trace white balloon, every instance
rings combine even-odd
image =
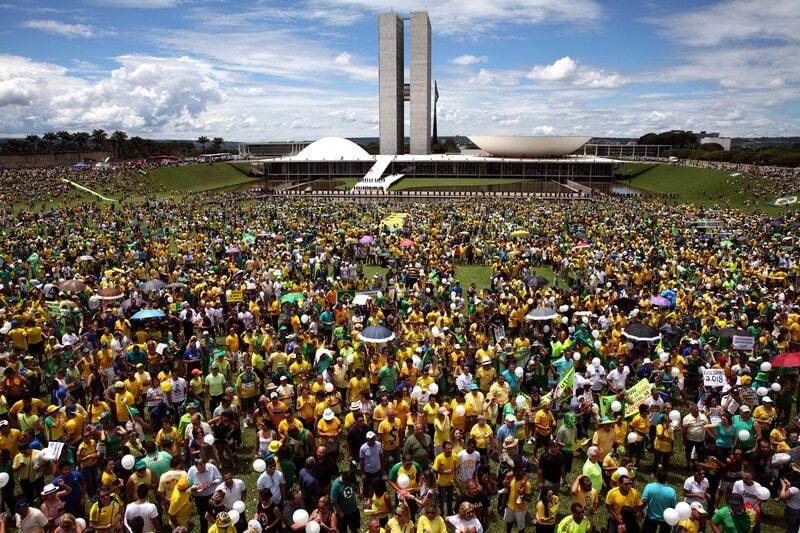
[[[86,521],[82,518],[76,518],[76,523],[83,531],[86,527]]]
[[[4,472],[0,472],[0,489],[1,489],[7,485],[8,485],[8,481],[9,479],[8,474]]]
[[[416,399],[422,398],[421,397],[423,392],[421,387],[418,385],[413,388],[411,392],[411,396]]]
[[[600,334],[599,330],[596,329],[591,332],[592,336],[594,339],[598,339],[600,335]]]
[[[767,388],[762,386],[763,387],[758,387],[757,391],[756,391],[758,396],[765,396],[768,394],[768,390]]]
[[[307,314],[303,314],[301,317],[301,323],[303,324],[307,324],[309,321],[309,317]]]
[[[266,464],[264,460],[260,458],[254,460],[252,466],[253,470],[258,473],[263,473],[266,469]]]
[[[622,409],[622,405],[620,401],[616,400],[613,400],[611,404],[611,409],[614,413],[618,412]]]
[[[677,367],[673,367],[671,371],[672,376],[676,378],[680,376],[680,369]]]
[[[319,533],[320,531],[320,526],[318,522],[314,521],[308,521],[305,528],[306,533]]]
[[[624,467],[619,467],[616,471],[617,475],[620,476],[629,476],[629,471]]]
[[[548,325],[544,325],[543,327],[543,331],[544,333],[548,333],[550,330],[550,326]]]
[[[331,393],[334,391],[334,387],[333,383],[327,382],[326,384],[325,382],[324,388],[326,393]]]
[[[524,371],[521,367],[517,367],[514,372],[516,377],[520,379],[524,376]]]
[[[407,474],[401,473],[403,474],[399,474],[397,479],[397,483],[400,488],[405,489],[409,486],[410,482],[410,478]]]
[[[667,524],[671,526],[675,526],[680,520],[679,514],[677,510],[672,508],[668,508],[664,510],[663,515],[664,520]]]
[[[566,324],[565,325],[569,323],[568,317],[562,317],[561,320],[562,324]]]
[[[770,362],[762,362],[760,366],[760,370],[763,372],[770,372],[772,368],[772,366]]]
[[[679,502],[675,507],[675,509],[678,513],[680,520],[687,520],[690,518],[692,510],[690,504],[683,502]]]
[[[630,432],[627,437],[627,442],[631,444],[638,442],[638,434],[634,432]]]
[[[234,509],[232,509],[228,511],[228,515],[232,523],[232,524],[236,524],[238,521],[240,517],[240,513]]]
[[[679,426],[680,425],[678,421],[672,421],[671,420],[670,425],[673,429],[677,429]]]
[[[517,395],[515,401],[515,405],[516,403],[517,408],[524,408],[527,404],[525,397],[521,395]]]
[[[595,367],[597,367],[601,365],[601,361],[600,358],[596,357],[592,359],[592,365]]]
[[[232,504],[232,509],[240,514],[244,512],[246,508],[246,506],[244,502],[240,500],[237,501]]]
[[[460,417],[464,416],[466,411],[464,405],[457,405],[455,409],[455,414]]]
[[[791,461],[791,455],[786,453],[775,453],[772,458],[772,466],[779,466],[787,464]]]
[[[743,442],[749,440],[751,436],[749,431],[745,429],[743,429],[739,431],[738,436],[739,441]]]
[[[300,526],[304,526],[307,524],[309,516],[308,512],[304,509],[298,509],[292,514],[292,519],[294,524]]]
[[[127,455],[126,455],[121,459],[121,463],[123,467],[127,470],[131,470],[134,468],[135,464],[135,459],[133,455],[129,454]]]
[[[759,500],[764,501],[768,500],[771,496],[770,491],[767,487],[762,486],[757,489],[757,496]]]
[[[348,354],[346,357],[346,361],[348,365],[352,365],[355,359],[354,354]]]
[[[673,421],[679,421],[681,418],[681,413],[677,410],[671,410],[669,414],[669,419]]]
[[[669,361],[669,354],[665,353],[661,353],[659,356],[660,361],[665,363]]]
[[[778,383],[775,383],[771,384],[771,390],[775,392],[780,392],[782,388],[780,384]]]
[[[428,387],[428,392],[433,395],[434,395],[438,394],[439,390],[439,386],[435,383],[431,383]]]
[[[205,435],[203,440],[205,444],[210,446],[215,444],[215,439],[213,435],[213,434],[209,434]]]
[[[593,344],[595,349],[599,351],[602,346],[602,342],[599,340],[595,340]]]
[[[579,352],[575,352],[572,357],[574,361],[578,362],[581,358],[581,354]]]

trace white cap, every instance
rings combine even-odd
[[[765,403],[773,403],[773,401],[770,397],[766,396],[765,395],[762,399],[762,402]]]
[[[366,436],[367,439],[375,438],[376,437],[376,433],[372,431],[369,431]]]
[[[695,502],[690,505],[692,509],[697,511],[702,514],[707,514],[707,512],[701,503],[697,502]]]
[[[329,421],[333,420],[334,416],[335,416],[333,412],[330,408],[326,408],[323,413],[323,419],[327,421]]]
[[[751,412],[750,406],[744,405],[740,408],[740,412]]]
[[[651,359],[647,358],[646,357],[643,361],[643,364],[648,364],[652,363]]]
[[[516,420],[516,419],[515,415],[509,413],[509,414],[506,415],[505,420],[508,421],[515,422]]]

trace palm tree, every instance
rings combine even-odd
[[[39,136],[35,134],[31,134],[26,136],[26,141],[30,146],[30,148],[31,152],[35,152],[40,140]]]
[[[49,145],[51,155],[53,152],[53,148],[55,141],[59,139],[58,138],[57,134],[53,132],[46,132],[42,137],[44,141],[46,141]]]
[[[103,148],[107,143],[108,137],[107,133],[102,129],[94,129],[91,134],[91,138],[94,145],[99,148]]]
[[[78,148],[79,155],[79,159],[81,159],[81,153],[88,144],[90,139],[90,134],[86,132],[77,132],[73,135],[73,139],[76,144]]]
[[[204,152],[205,148],[205,145],[209,142],[209,138],[205,136],[201,136],[197,138],[197,143],[201,144],[201,148]]]
[[[72,134],[67,131],[60,131],[56,133],[56,134],[59,139],[60,140],[62,145],[69,143],[72,139]]]
[[[210,143],[214,145],[214,150],[215,152],[219,152],[222,145],[225,141],[226,140],[221,137],[214,137],[214,140]]]
[[[112,134],[110,138],[113,143],[114,141],[116,152],[116,157],[119,158],[120,156],[120,152],[121,148],[124,144],[128,137],[125,132],[120,130],[115,130]]]

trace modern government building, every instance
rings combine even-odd
[[[479,148],[455,154],[431,154],[431,26],[426,12],[412,12],[408,18],[410,22],[410,83],[404,83],[404,32],[406,20],[394,13],[379,14],[379,155],[371,155],[359,145],[345,138],[329,137],[312,142],[258,143],[241,145],[240,152],[244,157],[265,157],[259,161],[267,178],[297,182],[342,178],[360,178],[355,188],[379,188],[385,190],[393,183],[403,178],[508,178],[558,181],[611,180],[618,161],[611,157],[625,155],[623,149],[615,150],[609,145],[586,146],[591,137],[577,136],[497,136],[475,135],[468,138]],[[405,154],[404,101],[410,101],[410,132],[409,153]],[[656,155],[650,148],[641,146],[640,155]],[[628,151],[635,156],[636,147]]]

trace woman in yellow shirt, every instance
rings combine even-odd
[[[414,533],[414,524],[409,518],[409,512],[408,507],[404,504],[399,504],[395,510],[395,516],[389,520],[385,528],[387,533]]]
[[[373,484],[373,493],[371,505],[372,516],[378,519],[382,527],[386,526],[388,522],[388,516],[391,509],[391,498],[389,494],[385,480],[381,479],[376,479]]]
[[[535,507],[536,529],[536,533],[553,533],[555,526],[555,522],[558,511],[559,503],[559,498],[550,487],[545,487],[542,491],[541,496]]]
[[[659,465],[664,469],[669,469],[670,457],[672,453],[674,445],[674,431],[670,424],[669,418],[665,415],[656,428],[656,436],[654,442],[654,465]]]

